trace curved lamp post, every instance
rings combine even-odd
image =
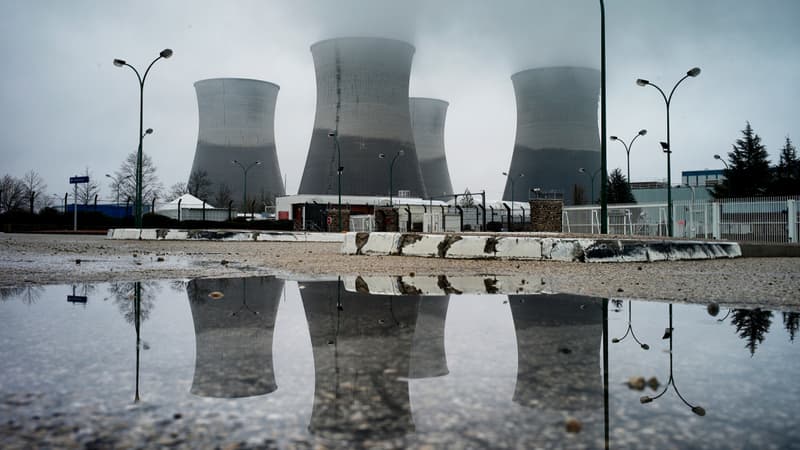
[[[389,186],[390,208],[393,204],[393,167],[396,161],[399,157],[404,155],[404,150],[401,149],[395,154],[391,161],[389,165]],[[383,153],[381,153],[378,155],[380,159],[383,159],[387,156]]]
[[[634,142],[638,137],[643,136],[647,134],[647,129],[643,129],[638,132],[638,134],[631,139],[630,144],[626,144],[626,142],[620,138],[616,136],[610,136],[611,141],[619,141],[624,146],[626,151],[627,169],[627,174],[628,184],[630,187],[630,152]]]
[[[243,199],[242,206],[243,210],[246,210],[246,203],[247,195],[246,197],[247,189],[247,172],[253,167],[261,164],[261,161],[256,161],[246,166],[242,164],[237,160],[232,160],[231,163],[239,166],[243,171]]]
[[[524,177],[524,173],[520,173],[515,177],[511,176],[509,172],[502,172],[502,175],[507,177],[510,183],[511,189],[511,219],[513,225],[514,210],[514,196],[515,190],[514,188],[515,178],[520,178]],[[510,223],[510,227],[509,231],[512,231],[513,226]]]
[[[666,329],[664,338],[669,340],[669,379],[663,391],[654,397],[644,396],[640,397],[640,403],[643,404],[649,403],[664,395],[671,385],[677,395],[683,403],[690,407],[692,412],[700,416],[704,416],[706,412],[704,408],[698,405],[692,405],[681,395],[676,385],[673,372],[673,330],[674,330],[672,322],[672,303],[669,306],[669,328]]]
[[[715,154],[713,155],[714,159],[718,160],[726,167],[724,168],[729,170],[729,166],[725,160],[718,154]]]
[[[667,137],[666,146],[662,145],[667,156],[667,203],[668,225],[668,233],[671,238],[673,235],[672,210],[671,179],[671,163],[670,126],[670,114],[669,109],[672,97],[677,87],[688,77],[697,77],[701,72],[700,68],[696,67],[689,70],[674,86],[670,92],[668,97],[662,89],[658,86],[645,79],[637,79],[636,84],[640,86],[651,86],[657,89],[664,99],[666,106],[666,131]]]
[[[161,51],[158,57],[151,62],[145,71],[144,75],[140,75],[136,68],[121,59],[114,59],[113,64],[118,67],[128,66],[135,73],[139,82],[140,92],[140,111],[139,144],[137,152],[137,159],[135,175],[136,181],[135,212],[135,224],[137,228],[142,228],[142,165],[143,143],[143,138],[145,134],[143,130],[143,99],[144,85],[147,75],[154,64],[160,59],[165,59],[169,58],[173,55],[173,51],[167,48]],[[148,129],[148,134],[152,133],[152,129]]]
[[[633,302],[629,301],[628,316],[628,324],[627,329],[624,335],[620,338],[616,338],[612,339],[612,343],[618,343],[622,341],[630,334],[633,338],[640,346],[642,349],[647,350],[650,348],[648,344],[643,343],[639,341],[634,332],[632,328],[631,317],[631,306]]]
[[[342,231],[341,217],[342,201],[341,202],[342,190],[341,186],[342,182],[342,175],[344,167],[342,166],[341,159],[341,153],[340,146],[338,138],[338,129],[328,132],[328,136],[333,138],[335,148],[337,152],[337,166],[338,189],[337,188],[338,196],[338,203],[337,212],[338,216],[337,223],[337,230]],[[336,127],[338,128],[338,122]]]
[[[586,171],[586,169],[581,167],[578,170],[579,173],[584,173],[590,176],[591,190],[591,196],[590,203],[593,204],[594,202],[594,180],[597,174],[601,172],[601,169],[597,169],[593,174],[589,175],[589,172]]]

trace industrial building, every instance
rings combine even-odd
[[[423,179],[428,196],[434,198],[447,197],[453,194],[453,190],[445,152],[444,139],[444,129],[447,110],[449,103],[439,99],[412,97],[409,102],[411,123]]]
[[[256,210],[262,209],[265,202],[272,204],[275,197],[283,196],[285,192],[274,140],[274,122],[276,101],[279,89],[278,85],[260,80],[231,78],[218,78],[198,81],[194,84],[197,96],[199,117],[198,141],[191,174],[204,172],[211,183],[206,200],[221,208],[227,208],[228,204],[219,204],[220,199],[227,197],[241,210],[248,209],[254,200]]]
[[[601,176],[594,176],[600,168],[600,144],[598,121],[598,110],[600,79],[600,70],[582,67],[546,67],[522,71],[512,75],[517,107],[517,123],[515,144],[502,200],[527,200],[532,189],[538,189],[543,192],[560,192],[563,196],[565,204],[575,204],[577,200],[587,200],[593,190],[599,196]]]
[[[350,37],[320,41],[311,46],[316,75],[317,101],[314,128],[298,194],[337,195],[341,182],[341,193],[347,195],[372,196],[385,196],[392,192],[404,191],[408,196],[423,198],[427,196],[412,132],[409,108],[409,78],[414,47],[406,42],[383,38]]]

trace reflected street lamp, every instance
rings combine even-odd
[[[669,304],[669,326],[665,332],[664,339],[669,339],[669,379],[663,391],[654,397],[646,396],[642,396],[639,403],[643,404],[650,403],[664,395],[671,385],[681,401],[692,409],[690,410],[699,416],[703,416],[707,413],[704,408],[698,405],[692,405],[683,397],[676,386],[673,371],[673,338],[674,330],[672,322],[673,314],[672,304]]]
[[[597,169],[595,172],[590,175],[585,168],[582,167],[578,169],[579,174],[580,173],[584,173],[590,176],[591,192],[590,204],[594,204],[594,180],[597,174],[601,172],[601,169]]]
[[[628,324],[627,329],[624,335],[620,338],[616,338],[612,339],[612,343],[617,343],[621,342],[630,334],[635,341],[639,344],[642,349],[647,350],[650,348],[648,344],[640,342],[636,336],[632,328],[631,313],[632,302],[630,300],[628,303]]]
[[[647,134],[647,129],[643,129],[638,132],[638,134],[631,139],[630,144],[626,144],[626,142],[620,138],[616,136],[610,136],[611,141],[619,141],[624,146],[626,151],[627,169],[627,174],[628,184],[630,188],[631,175],[630,177],[630,152],[633,145],[635,141],[638,137],[643,136]]]
[[[670,105],[672,97],[677,87],[688,77],[697,77],[701,72],[700,68],[696,67],[689,70],[674,86],[670,92],[668,97],[662,89],[658,86],[645,79],[637,79],[636,84],[640,86],[651,86],[657,89],[664,99],[666,106],[666,130],[667,138],[665,150],[667,154],[667,197],[668,233],[671,238],[673,235],[672,210],[671,177],[671,163],[670,126]]]
[[[253,167],[261,164],[261,161],[256,161],[250,164],[246,167],[237,160],[232,160],[231,163],[239,166],[243,171],[243,197],[242,208],[245,213],[246,206],[247,202],[247,172]]]
[[[713,155],[714,159],[718,160],[726,167],[724,168],[730,170],[729,166],[725,160],[718,154],[715,154]]]
[[[143,139],[144,135],[152,133],[152,129],[148,129],[146,133],[143,130],[143,99],[144,85],[147,75],[154,64],[160,59],[165,59],[170,58],[173,54],[172,49],[165,49],[160,52],[159,56],[152,61],[145,71],[143,76],[140,75],[136,68],[121,59],[113,59],[114,66],[119,67],[127,66],[135,73],[139,82],[140,92],[140,111],[139,144],[137,152],[137,159],[135,176],[136,182],[135,211],[135,224],[137,228],[142,228],[142,169]]]
[[[399,157],[404,155],[404,150],[401,149],[395,154],[391,161],[389,165],[389,186],[390,208],[393,204],[393,167],[396,161]],[[380,159],[383,159],[387,156],[383,153],[381,153],[378,155]]]

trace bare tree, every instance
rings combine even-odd
[[[211,195],[211,189],[213,184],[208,175],[207,171],[203,170],[194,170],[190,176],[187,185],[187,191],[192,195],[202,200],[207,200]]]
[[[178,182],[170,186],[169,190],[168,199],[173,200],[178,198],[188,193],[189,193],[188,187],[187,183]]]
[[[220,183],[214,196],[214,206],[221,208],[227,207],[227,206],[232,199],[231,196],[232,192],[230,188],[224,183]]]
[[[94,202],[95,196],[99,194],[99,185],[94,179],[89,168],[87,167],[82,175],[89,178],[89,182],[78,184],[78,202],[84,205],[87,205]]]
[[[29,170],[23,177],[21,181],[24,186],[24,195],[29,204],[30,212],[33,213],[37,208],[40,209],[44,207],[41,200],[46,199],[45,193],[47,186],[39,174],[33,170]]]
[[[143,152],[142,165],[142,200],[144,204],[150,202],[155,198],[161,196],[164,189],[156,173],[156,168],[150,156]],[[132,152],[126,158],[115,175],[120,181],[120,186],[121,198],[128,198],[136,199],[136,174],[137,152]]]
[[[459,202],[459,206],[464,207],[474,207],[475,205],[474,199],[469,189],[470,188],[467,188],[462,195],[460,200]]]
[[[4,175],[2,179],[0,179],[0,212],[5,212],[22,209],[25,202],[25,187],[22,181],[10,175]]]

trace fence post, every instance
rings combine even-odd
[[[464,215],[462,207],[459,205],[455,205],[456,208],[459,212],[460,221],[459,230],[461,232],[463,232],[464,220]]]
[[[721,206],[719,202],[712,202],[712,235],[714,239],[721,239],[721,223]]]
[[[180,222],[182,218],[181,217],[181,208],[182,198],[179,198],[177,207],[178,209],[177,218],[178,222]]]
[[[796,200],[792,199],[787,199],[787,222],[788,230],[789,242],[795,243],[798,242],[798,238],[797,233],[798,229],[797,216],[797,204]]]

